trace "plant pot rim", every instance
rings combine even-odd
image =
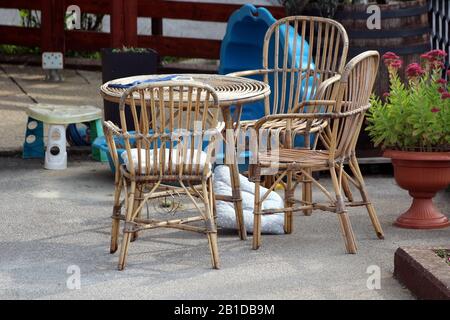
[[[450,151],[444,152],[429,152],[407,151],[388,149],[383,152],[383,157],[400,160],[431,161],[450,161]]]

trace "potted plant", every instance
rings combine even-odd
[[[384,156],[391,158],[394,168],[394,176],[399,186],[407,190],[413,198],[412,206],[396,220],[395,225],[407,228],[438,228],[450,226],[449,220],[433,205],[432,200],[436,192],[446,187],[450,182],[450,87],[446,80],[440,77],[444,74],[444,67],[443,60],[447,54],[440,50],[433,50],[421,55],[421,63],[411,63],[406,68],[407,77],[406,84],[399,76],[398,71],[402,66],[403,62],[396,54],[389,52],[383,55],[384,62],[387,67],[390,79],[390,90],[384,94],[383,100],[375,97],[371,99],[372,107],[367,115],[369,124],[366,129],[376,146],[381,145],[384,150]],[[450,70],[446,73],[450,77]]]
[[[115,79],[124,77],[148,74],[155,74],[157,71],[159,60],[158,54],[154,50],[145,48],[138,48],[125,47],[113,49],[109,48],[101,50],[102,64],[102,79],[103,83]],[[104,116],[105,120],[109,120],[118,125],[120,125],[120,120],[118,104],[112,102],[104,101]],[[132,119],[131,114],[126,114],[128,130],[129,129],[133,130],[134,126]]]

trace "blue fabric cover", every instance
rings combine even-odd
[[[142,80],[138,80],[128,83],[112,83],[108,84],[108,87],[113,88],[123,89],[127,89],[142,83],[150,83],[173,80],[175,78],[179,76],[177,75],[169,75],[171,76],[167,76],[158,78],[153,78]]]

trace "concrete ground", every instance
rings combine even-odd
[[[202,235],[163,229],[146,231],[136,242],[131,244],[127,268],[121,272],[116,270],[118,254],[109,255],[109,237],[112,207],[113,179],[107,165],[86,160],[71,160],[66,171],[44,171],[41,161],[2,157],[0,161],[0,194],[2,221],[0,225],[0,298],[7,299],[267,299],[412,299],[411,294],[392,277],[394,251],[400,246],[428,246],[448,243],[450,230],[406,230],[393,227],[392,223],[401,211],[406,209],[410,200],[406,192],[397,187],[390,176],[368,176],[366,181],[386,235],[385,241],[376,238],[365,210],[361,208],[350,208],[350,214],[360,251],[355,255],[345,254],[337,220],[333,214],[318,212],[309,217],[296,216],[293,235],[264,235],[262,247],[257,251],[250,250],[251,241],[240,241],[234,232],[220,230],[219,236],[221,270],[210,269],[210,259],[206,238]],[[367,283],[369,266],[379,266],[381,273],[381,289],[369,291]],[[78,290],[70,290],[66,284],[71,274],[66,273],[73,266],[79,267],[82,287]],[[444,212],[450,212],[450,194],[441,192],[436,198],[436,205]]]
[[[234,232],[220,230],[219,246],[222,269],[211,270],[206,237],[174,230],[153,230],[143,233],[139,240],[131,245],[127,268],[122,273],[116,270],[118,255],[109,255],[109,237],[112,208],[113,179],[107,165],[70,155],[68,170],[62,171],[45,171],[41,160],[22,160],[19,156],[24,134],[26,118],[24,107],[36,102],[103,105],[98,91],[101,81],[100,73],[74,70],[64,70],[65,83],[45,83],[41,68],[2,64],[0,68],[0,214],[0,299],[106,299],[110,298],[129,299],[385,299],[410,299],[414,297],[392,277],[394,252],[400,246],[427,246],[449,244],[450,229],[427,231],[399,229],[391,226],[396,217],[409,206],[410,199],[406,191],[399,189],[391,176],[366,176],[366,182],[386,234],[386,240],[377,240],[365,210],[361,208],[349,209],[359,248],[358,255],[345,254],[337,219],[333,214],[317,212],[310,217],[296,216],[294,232],[290,235],[263,236],[263,246],[257,251],[250,250],[251,241],[240,241]],[[369,291],[367,282],[372,266],[379,266],[381,273],[381,289]],[[436,204],[444,213],[450,213],[450,193],[440,192],[436,198]],[[81,276],[81,290],[68,289],[67,282],[74,278],[67,272],[78,268]]]

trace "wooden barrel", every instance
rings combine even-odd
[[[382,5],[376,5],[380,8],[381,18],[381,29],[368,30],[367,20],[373,13],[367,13],[367,8],[372,4],[366,5],[343,5],[338,8],[335,17],[346,29],[350,40],[349,51],[349,59],[364,51],[371,50],[378,50],[381,55],[389,51],[391,51],[399,55],[404,61],[405,66],[413,62],[419,62],[420,54],[430,50],[430,33],[431,29],[429,24],[427,0],[415,0],[411,1],[405,1]],[[377,81],[375,85],[375,92],[380,95],[388,91],[389,85],[387,70],[382,64],[379,70]],[[404,76],[405,67],[401,73]]]
[[[404,62],[404,67],[400,70],[400,74],[404,79],[405,75],[405,67],[411,63],[420,61],[420,54],[430,50],[430,28],[428,16],[428,9],[427,0],[414,0],[412,1],[405,1],[382,5],[376,5],[380,8],[381,18],[381,29],[369,29],[367,25],[367,20],[374,12],[367,13],[367,8],[372,4],[366,5],[343,5],[339,6],[334,17],[336,20],[343,24],[348,34],[350,42],[349,47],[349,59],[367,50],[377,50],[382,55],[390,50],[402,58]],[[386,67],[381,62],[374,88],[374,92],[380,96],[385,92],[389,92],[389,79]],[[360,152],[361,156],[379,155],[379,150],[374,150],[373,146],[366,133],[362,131],[357,147]]]

